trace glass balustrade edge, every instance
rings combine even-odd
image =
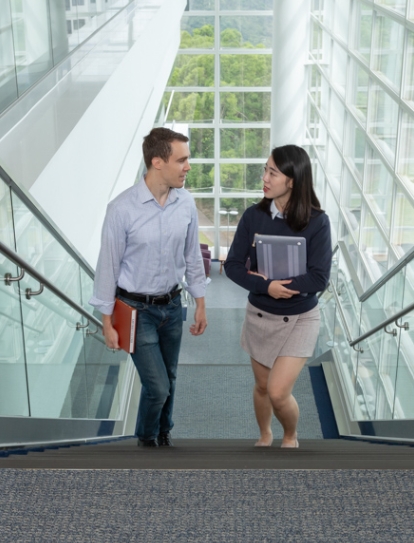
[[[95,275],[94,269],[90,265],[80,254],[58,227],[40,206],[24,188],[18,186],[0,165],[0,177],[10,189],[25,204],[29,210],[39,221],[65,249],[75,261],[87,274],[93,280]]]

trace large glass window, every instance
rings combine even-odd
[[[270,122],[271,106],[271,93],[267,92],[220,92],[220,120],[224,122]]]
[[[202,158],[208,158],[206,159],[214,158],[214,129],[210,128],[200,128],[190,127],[188,133],[191,156],[193,159]]]
[[[400,137],[400,150],[399,157],[398,172],[406,182],[408,188],[414,197],[414,115],[410,115],[407,113],[402,114],[402,123]]]
[[[220,157],[224,158],[266,158],[269,156],[270,142],[270,129],[255,129],[234,128],[230,129],[220,129],[221,147]]]
[[[273,10],[273,0],[219,0],[220,8],[222,10]]]
[[[215,8],[215,0],[189,0],[189,9],[192,10],[214,10]]]
[[[373,48],[373,69],[381,73],[390,83],[395,89],[399,91],[401,80],[401,75],[404,31],[404,27],[384,15],[377,13],[375,19],[374,43]]]
[[[353,171],[361,181],[362,179],[364,171],[366,142],[365,134],[359,126],[350,118],[348,125],[347,147],[348,149],[346,155],[353,167]]]
[[[257,16],[222,16],[220,19],[220,27],[221,33],[220,46],[223,48],[271,48],[272,44],[272,18],[265,18]]]
[[[337,35],[345,42],[347,42],[348,36],[348,24],[349,18],[350,4],[349,0],[335,0],[334,26],[334,30]]]
[[[204,164],[196,163],[191,163],[191,169],[188,173],[186,177],[185,188],[192,192],[213,192],[214,186],[214,165],[208,163]]]
[[[179,92],[175,91],[173,94],[170,92],[165,93],[164,98],[165,107],[168,108],[167,122],[208,122],[212,122],[214,118],[214,93],[206,92]]]
[[[259,54],[244,55],[246,54],[231,55],[221,54],[220,61],[221,86],[261,87],[270,86],[271,82],[271,55]]]
[[[344,181],[342,189],[341,202],[350,232],[355,242],[358,243],[361,218],[361,191],[348,169],[345,169],[344,176]]]
[[[369,76],[366,70],[363,69],[360,65],[355,62],[352,63],[350,90],[349,88],[350,100],[349,98],[350,105],[353,111],[358,117],[361,123],[366,124],[368,103],[369,83]]]
[[[199,213],[200,229],[200,240],[209,244],[215,258],[226,254],[237,224],[245,208],[262,197],[262,168],[270,152],[272,48],[273,19],[270,13],[273,9],[273,0],[222,0],[214,1],[192,0],[182,18],[180,50],[170,76],[168,87],[163,100],[163,108],[167,115],[167,122],[188,134],[191,154],[191,169],[187,175],[186,186],[195,196]],[[219,81],[214,79],[218,67]],[[220,25],[219,31],[214,27],[216,23]],[[254,13],[242,13],[251,9]],[[227,193],[231,199],[224,198]],[[195,9],[200,12],[192,14]]]
[[[322,107],[321,106],[321,84],[322,76],[316,65],[312,65],[309,70],[309,91],[312,98],[318,108]]]
[[[372,106],[370,118],[368,125],[369,131],[377,142],[390,164],[394,165],[395,152],[396,146],[397,125],[398,117],[398,104],[379,86],[374,86],[371,94]]]
[[[17,99],[18,95],[17,82],[16,78],[15,65],[12,23],[10,8],[8,2],[2,2],[0,12],[0,99],[0,112],[6,108],[10,103]]]
[[[214,17],[182,17],[181,28],[181,38],[180,49],[209,49],[214,48]]]
[[[397,249],[399,255],[403,255],[414,247],[414,207],[405,194],[401,189],[398,189],[394,203],[394,215],[392,239],[392,243]]]
[[[342,96],[345,96],[345,92],[347,77],[347,53],[340,45],[335,42],[333,46],[331,69],[331,80],[333,84],[338,91]]]
[[[350,2],[331,0],[312,0],[310,58],[317,64],[309,68],[308,91],[316,106],[308,105],[307,129],[310,139],[316,186],[325,191],[322,200],[331,218],[333,240],[344,240],[340,250],[347,253],[347,260],[352,262],[363,290],[368,288],[414,247],[414,63],[413,0],[354,0]],[[349,401],[358,406],[354,416],[369,418],[402,418],[407,416],[409,392],[414,385],[413,364],[409,362],[413,344],[405,345],[382,332],[364,344],[364,354],[358,361],[357,371],[352,373],[349,383]],[[387,296],[381,298],[378,306],[368,304],[371,315],[383,320],[385,305],[390,315],[402,307],[400,301],[395,304],[395,295],[411,289],[410,280],[400,280],[403,274],[399,274],[398,285],[386,282]],[[337,355],[347,363],[350,354],[337,348]],[[397,397],[393,398],[393,387],[397,377],[401,385]],[[365,357],[380,354],[378,365],[371,364]],[[402,361],[396,377],[395,356]],[[367,354],[372,341],[376,352]],[[368,322],[363,324],[364,332],[372,325]],[[345,140],[341,135],[345,118]],[[400,335],[406,341],[408,336],[405,332]],[[340,337],[332,334],[333,343]],[[341,318],[338,311],[336,318],[340,324]],[[346,376],[340,363],[338,369]],[[340,193],[340,206],[336,205]]]
[[[372,25],[373,13],[371,8],[363,2],[359,2],[356,7],[357,14],[355,19],[357,26],[355,34],[356,39],[355,42],[355,48],[356,50],[364,61],[369,64],[371,47]]]
[[[408,101],[413,108],[414,106],[414,32],[408,32],[407,39],[407,44],[405,52],[405,76],[402,95],[404,99]]]
[[[193,55],[179,54],[176,60],[168,82],[168,86],[184,87],[189,86],[193,86],[210,87],[214,86],[214,55]]]
[[[377,3],[385,6],[390,8],[403,15],[405,15],[407,0],[376,0]]]
[[[241,192],[252,191],[261,191],[263,186],[262,176],[263,174],[263,164],[221,164],[220,169],[220,184],[223,190],[233,192],[237,191]]]
[[[372,150],[370,150],[367,165],[364,186],[364,192],[372,210],[385,231],[389,231],[391,220],[391,213],[393,197],[393,179],[389,172],[382,162],[379,156]]]
[[[323,54],[322,46],[322,42],[323,32],[320,26],[313,21],[311,21],[310,42],[310,51],[315,59],[320,60]]]
[[[329,124],[332,132],[333,133],[338,144],[341,148],[343,146],[344,132],[345,113],[344,108],[342,103],[335,93],[332,93],[331,97],[330,106]]]
[[[365,257],[365,262],[370,272],[371,276],[374,282],[381,277],[387,270],[389,266],[389,248],[387,243],[378,229],[371,213],[365,205],[363,208],[361,230],[361,237],[360,248]]]
[[[336,198],[339,199],[340,193],[340,189],[342,170],[342,164],[343,166],[342,158],[332,139],[329,139],[327,147],[326,166],[326,170],[330,180],[332,190]]]

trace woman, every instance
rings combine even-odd
[[[310,159],[303,149],[294,145],[274,148],[264,169],[263,182],[264,199],[247,209],[240,220],[225,266],[226,275],[236,283],[249,291],[248,301],[241,343],[250,356],[255,379],[254,396],[254,407],[260,433],[256,446],[271,446],[273,439],[271,428],[272,410],[282,426],[284,433],[281,447],[298,447],[297,428],[299,409],[292,392],[296,380],[308,357],[312,355],[319,331],[320,317],[316,293],[323,290],[328,282],[332,257],[329,219],[323,211],[313,189]],[[307,272],[303,275],[282,280],[271,280],[258,273],[254,237],[256,233],[261,234],[304,237],[306,241],[307,257]],[[245,267],[250,258],[250,271]]]

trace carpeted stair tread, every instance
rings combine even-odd
[[[300,449],[281,449],[279,440],[274,442],[271,448],[256,448],[252,440],[196,440],[182,439],[174,441],[176,447],[170,448],[148,449],[137,447],[136,439],[124,439],[118,442],[104,443],[53,449],[46,449],[42,452],[29,452],[23,455],[10,454],[7,458],[0,458],[0,468],[7,468],[98,469],[414,469],[414,448],[408,445],[377,443],[343,439],[335,440],[300,440]]]

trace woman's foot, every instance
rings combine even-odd
[[[259,439],[255,444],[256,447],[270,447],[272,444],[273,440],[273,436],[272,432],[268,432],[270,433],[265,433],[261,435]]]
[[[285,438],[284,436],[281,446],[281,448],[297,448],[299,447],[299,443],[297,439],[297,435],[293,438]]]

